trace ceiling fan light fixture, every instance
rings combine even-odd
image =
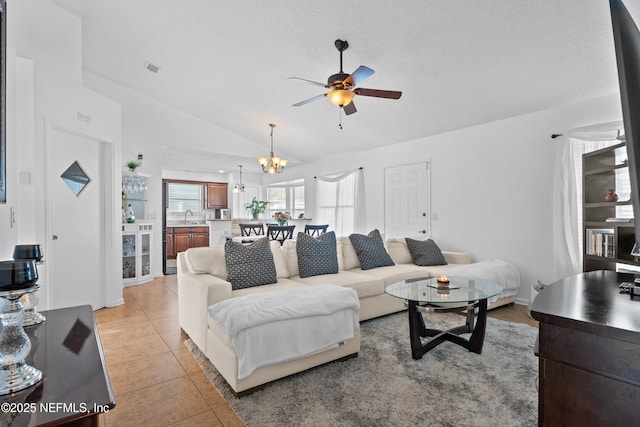
[[[343,89],[336,89],[326,94],[327,97],[332,104],[339,107],[343,107],[351,103],[355,95],[355,93],[351,91]]]
[[[269,125],[271,128],[270,134],[271,142],[270,149],[271,147],[269,158],[263,157],[257,159],[264,173],[268,173],[272,174],[277,173],[282,173],[288,161],[275,156],[273,148],[273,128],[275,128],[275,124],[270,123]]]

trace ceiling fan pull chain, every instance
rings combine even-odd
[[[342,124],[342,108],[339,108],[339,123],[338,128],[342,130],[343,129]]]

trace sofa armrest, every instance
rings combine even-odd
[[[217,302],[231,297],[231,283],[210,274],[195,274],[187,272],[183,264],[184,252],[177,255],[178,308],[179,325],[202,351],[206,351],[206,337],[208,325],[208,307]]]
[[[472,263],[472,257],[470,253],[463,252],[441,251],[444,256],[445,260],[448,264],[468,264]]]

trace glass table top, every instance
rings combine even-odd
[[[454,277],[448,277],[449,282],[446,286],[442,286],[437,281],[436,277],[426,277],[422,278],[409,279],[389,285],[386,289],[387,294],[410,301],[415,301],[419,303],[432,304],[449,303],[472,302],[482,299],[490,298],[499,294],[503,291],[503,287],[496,283],[482,279],[473,279]]]

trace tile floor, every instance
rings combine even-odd
[[[95,316],[116,401],[116,407],[108,413],[101,416],[100,425],[111,427],[182,426],[186,427],[207,426],[243,426],[242,422],[210,383],[183,343],[187,337],[178,326],[177,281],[175,274],[156,279],[148,284],[124,288],[125,305],[96,311]],[[527,323],[537,327],[537,322],[527,316],[525,306],[515,305],[490,311],[490,316],[513,322]]]

